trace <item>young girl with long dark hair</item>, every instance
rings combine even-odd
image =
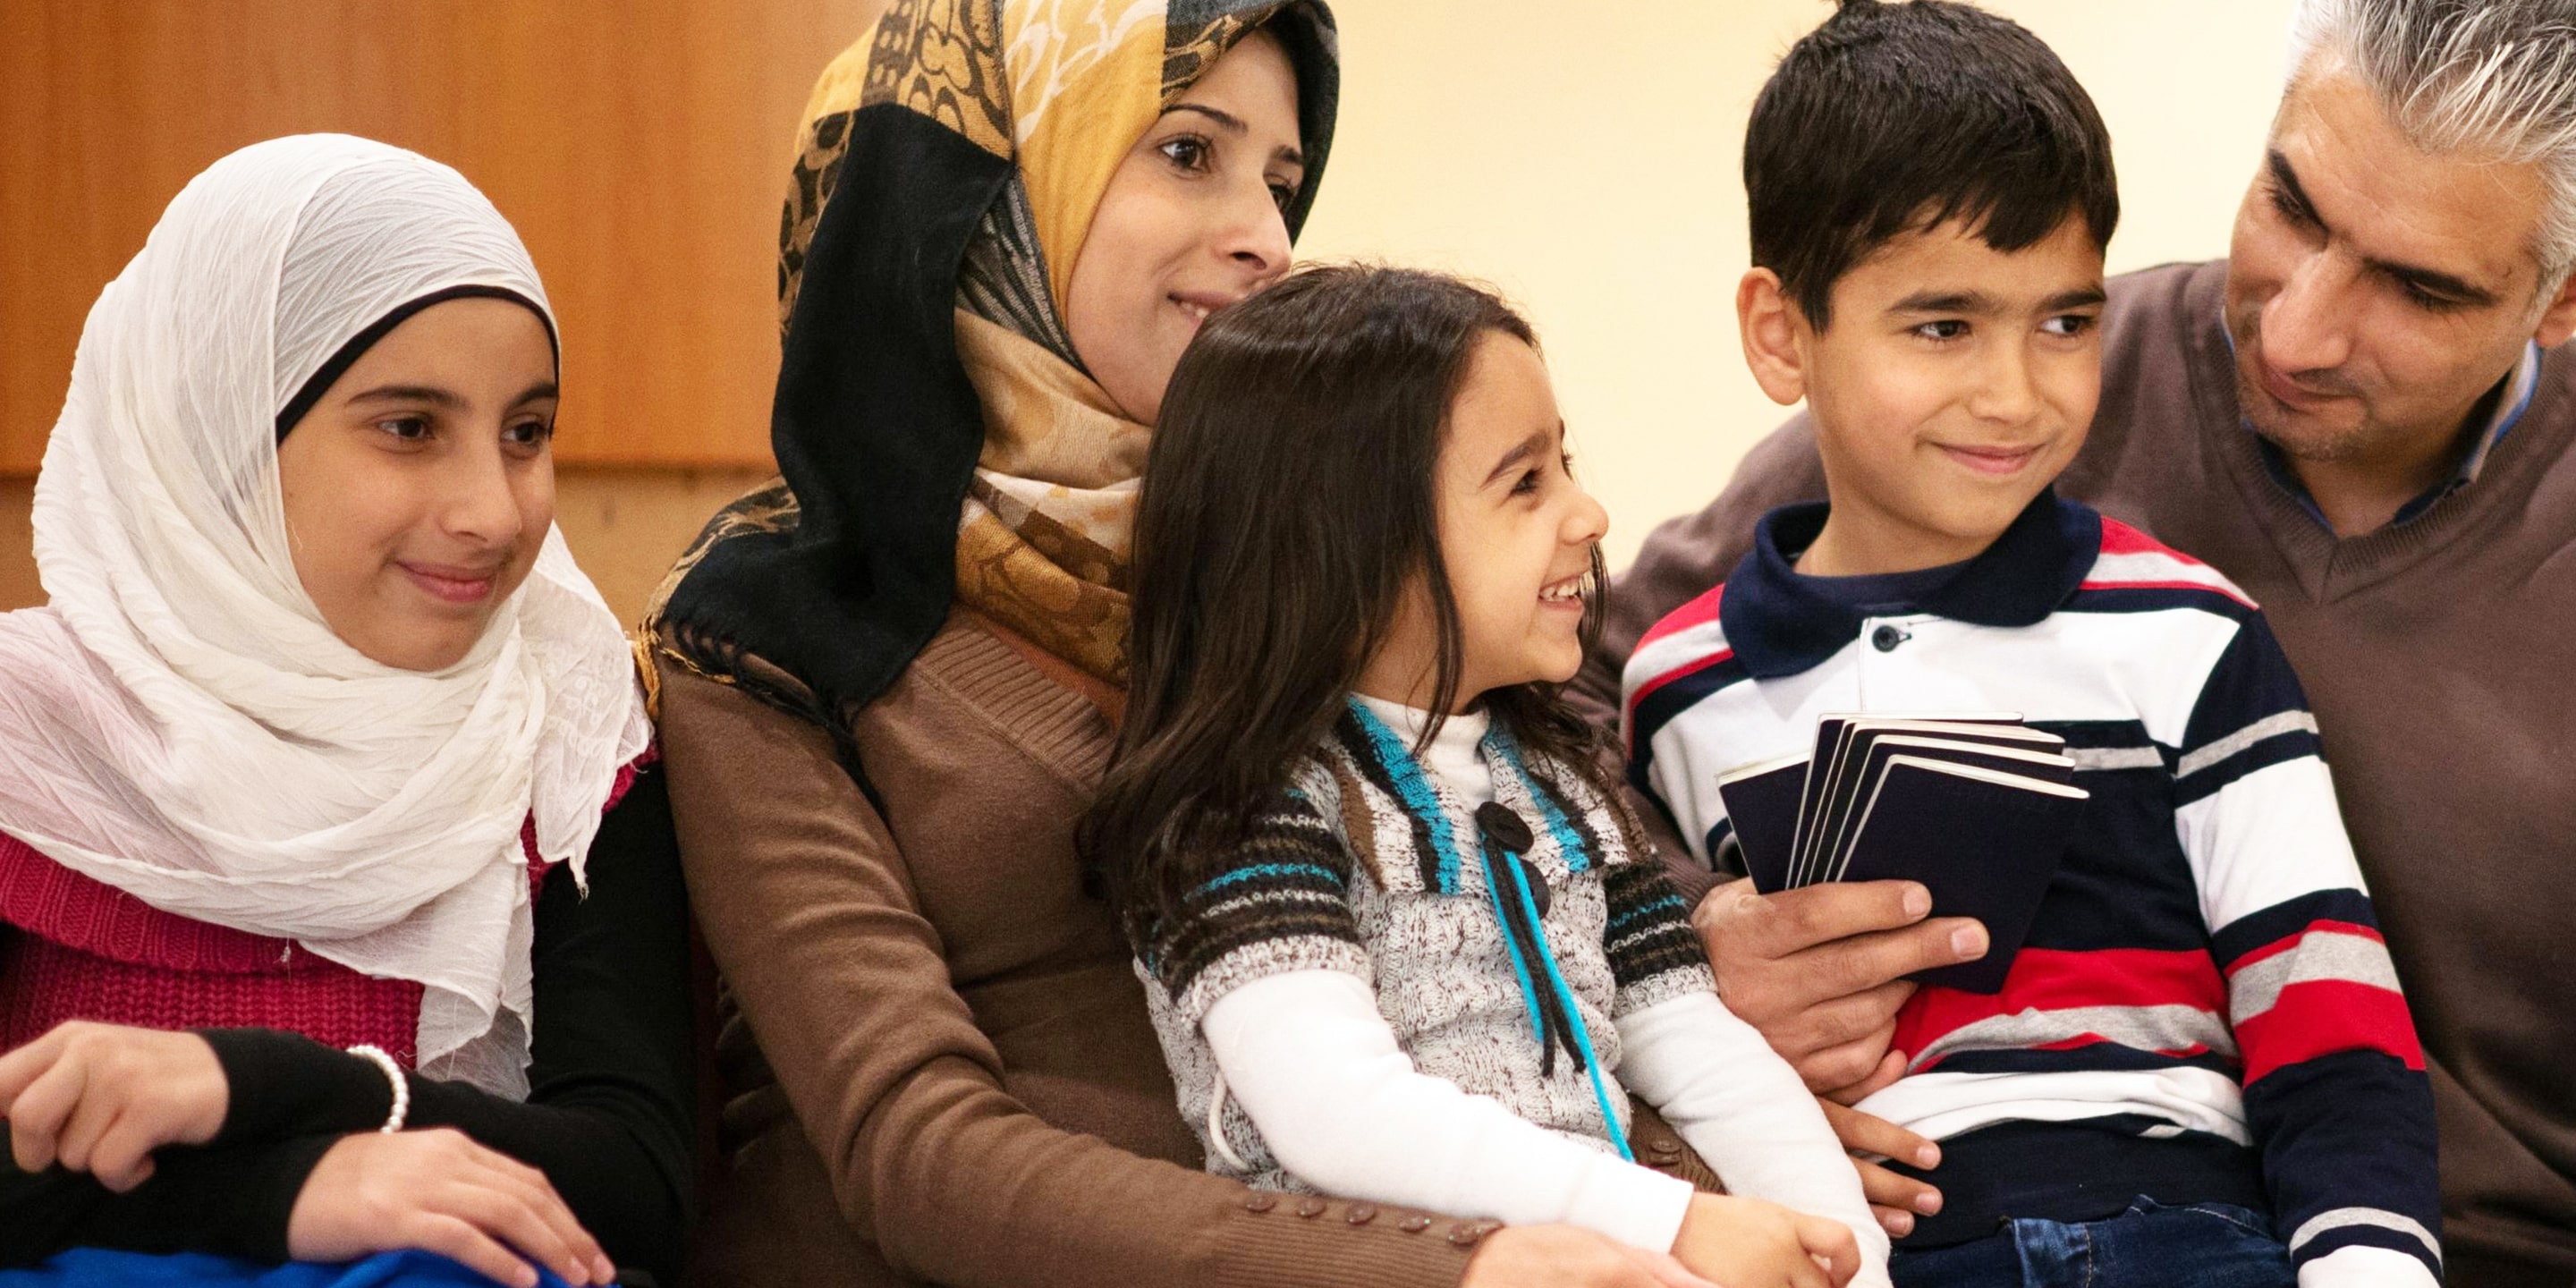
[[[1147,975],[1157,1030],[1210,1169],[1262,1187],[1326,1192],[1503,1220],[1581,1224],[1736,1288],[1883,1281],[1887,1246],[1819,1109],[1791,1070],[1719,1002],[1684,909],[1605,772],[1595,735],[1556,700],[1598,622],[1604,511],[1572,479],[1553,395],[1529,325],[1493,294],[1439,274],[1336,266],[1305,271],[1208,321],[1172,377],[1148,459],[1134,540],[1130,691],[1117,753],[1083,833]],[[1710,1196],[1628,1159],[1621,1083],[1660,1109],[1735,1193]]]

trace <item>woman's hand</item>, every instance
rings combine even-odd
[[[1839,1097],[1820,1098],[1820,1104],[1839,1141],[1847,1150],[1901,1160],[1926,1171],[1939,1166],[1940,1148],[1930,1140],[1880,1118],[1837,1103]],[[1903,1175],[1877,1163],[1854,1157],[1864,1194],[1881,1225],[1892,1237],[1901,1238],[1913,1232],[1917,1213],[1930,1216],[1941,1210],[1941,1192],[1930,1184]]]
[[[540,1278],[531,1263],[541,1264],[576,1288],[613,1282],[615,1268],[540,1172],[449,1129],[349,1135],[331,1147],[311,1172],[293,1206],[287,1232],[288,1253],[297,1260],[337,1262],[397,1249],[418,1249],[443,1255],[502,1284],[534,1288]]]
[[[1470,1262],[1458,1288],[1718,1288],[1690,1271],[1673,1257],[1629,1247],[1589,1230],[1563,1224],[1503,1228],[1486,1237]]]
[[[8,1120],[12,1154],[19,1169],[33,1174],[57,1163],[69,1170],[89,1172],[110,1191],[126,1193],[153,1174],[152,1152],[168,1144],[206,1144],[220,1131],[228,1110],[228,1083],[209,1043],[193,1034],[71,1020],[0,1059],[0,1116]]]
[[[1862,1265],[1855,1235],[1839,1222],[1805,1215],[1762,1200],[1717,1195],[1695,1194],[1672,1252],[1690,1270],[1732,1288],[1842,1288]]]

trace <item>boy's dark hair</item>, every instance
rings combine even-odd
[[[1906,232],[1961,219],[1997,252],[2017,252],[2048,237],[2071,215],[2082,218],[2097,247],[2107,247],[2120,212],[2108,133],[2087,93],[2045,43],[2011,20],[1950,0],[1838,0],[1838,11],[1789,50],[1755,102],[1743,154],[1754,265],[1772,269],[1813,327],[1828,327],[1832,284],[1882,245]]]
[[[1345,697],[1389,628],[1411,577],[1421,574],[1440,627],[1433,710],[1452,706],[1461,668],[1461,626],[1439,545],[1436,476],[1450,408],[1488,334],[1536,345],[1529,324],[1491,291],[1436,273],[1370,266],[1307,268],[1206,322],[1173,373],[1149,451],[1133,537],[1129,688],[1117,748],[1077,839],[1139,952],[1188,892],[1214,876],[1256,812],[1271,805],[1345,709]],[[1601,777],[1598,736],[1556,701],[1553,686],[1521,685],[1485,694],[1484,709],[1528,750],[1589,779]],[[1599,552],[1582,630],[1587,652],[1600,627]]]

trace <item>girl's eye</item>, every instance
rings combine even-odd
[[[2043,331],[2053,336],[2070,338],[2083,335],[2095,325],[2097,319],[2089,315],[2071,314],[2051,318],[2042,324]]]
[[[504,443],[514,447],[540,447],[550,442],[555,430],[550,422],[539,420],[529,420],[508,425],[503,431]]]
[[[1522,495],[1534,493],[1538,490],[1541,482],[1540,472],[1535,468],[1523,472],[1512,488],[1513,495]]]
[[[1159,151],[1178,168],[1192,172],[1201,172],[1208,168],[1211,145],[1204,136],[1184,134],[1168,140],[1159,146]]]
[[[431,435],[431,424],[427,417],[415,416],[401,416],[379,421],[375,426],[398,440],[408,443],[424,442]]]
[[[1912,332],[1919,337],[1940,342],[1956,340],[1967,336],[1969,326],[1963,319],[1945,319],[1919,324]]]

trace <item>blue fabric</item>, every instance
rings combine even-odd
[[[196,1253],[161,1255],[78,1247],[59,1254],[32,1268],[0,1271],[0,1288],[117,1288],[127,1285],[167,1288],[171,1285],[203,1285],[207,1288],[493,1288],[493,1281],[448,1258],[421,1251],[388,1252],[347,1263],[296,1262],[274,1265]],[[539,1288],[567,1288],[563,1280],[541,1268]]]
[[[2078,1224],[2018,1218],[1992,1236],[1938,1250],[1896,1252],[1891,1261],[1891,1278],[1899,1288],[2164,1288],[2174,1284],[2199,1288],[2295,1288],[2296,1276],[2285,1248],[2270,1232],[2268,1219],[2253,1210],[2224,1204],[2165,1206],[2141,1197],[2118,1217]]]

